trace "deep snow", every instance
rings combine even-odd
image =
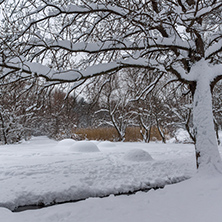
[[[105,222],[148,222],[221,222],[222,218],[222,212],[221,208],[222,204],[222,178],[221,177],[209,178],[195,178],[178,184],[167,186],[161,190],[152,190],[146,193],[140,192],[134,195],[128,196],[112,196],[105,198],[91,198],[84,201],[73,203],[59,205],[38,210],[33,210],[17,213],[13,213],[4,208],[0,208],[0,215],[1,221],[8,222]]]
[[[18,145],[0,146],[0,182],[1,186],[0,193],[0,215],[1,221],[12,222],[38,221],[51,222],[70,222],[76,221],[80,222],[119,221],[141,221],[161,222],[210,221],[219,222],[222,218],[222,175],[206,178],[207,177],[198,178],[195,174],[195,161],[193,145],[178,144],[144,143],[113,143],[112,147],[110,143],[91,141],[99,148],[100,152],[75,152],[69,147],[74,146],[75,141],[69,140],[58,142],[50,140],[44,137],[39,137]],[[167,186],[163,189],[150,191],[146,193],[140,192],[130,196],[111,196],[104,198],[90,198],[83,201],[49,207],[39,210],[31,210],[18,213],[13,213],[2,206],[13,210],[18,206],[41,203],[49,204],[55,201],[60,202],[129,191],[174,181],[186,177],[193,177],[193,178],[177,184]],[[153,159],[139,158],[141,150],[150,154]]]

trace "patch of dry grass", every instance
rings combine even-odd
[[[117,132],[116,132],[115,128],[111,127],[102,127],[100,128],[86,128],[78,129],[74,132],[78,135],[80,135],[81,139],[98,140],[104,140],[115,141],[118,136]]]
[[[74,133],[78,135],[81,139],[98,140],[102,140],[117,141],[118,139],[118,135],[114,127],[102,127],[98,128],[86,128],[76,129]],[[126,131],[126,134],[125,141],[135,142],[136,141],[141,141],[142,139],[142,137],[140,133],[140,128],[138,127],[128,127]],[[161,140],[161,138],[157,129],[158,128],[153,127],[151,133],[151,141],[160,140]]]

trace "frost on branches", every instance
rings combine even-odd
[[[13,81],[22,78],[42,77],[54,84],[69,82],[76,82],[73,88],[93,77],[105,74],[109,75],[114,74],[123,69],[135,67],[152,70],[156,77],[153,81],[155,86],[168,72],[175,76],[174,81],[179,81],[190,86],[190,90],[193,95],[193,104],[194,126],[196,141],[196,153],[198,170],[209,168],[221,171],[221,161],[217,145],[213,122],[211,94],[215,85],[222,77],[222,0],[138,0],[134,1],[122,0],[113,1],[109,0],[67,1],[52,0],[48,1],[38,0],[34,1],[22,0],[20,4],[3,2],[1,6],[4,11],[4,21],[1,31],[1,60],[0,64],[3,70],[1,77],[9,76],[13,70],[18,72],[13,77]]]

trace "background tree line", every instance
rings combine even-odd
[[[93,136],[94,139],[102,139],[111,138],[104,135],[113,132],[112,140],[117,141],[125,141],[128,128],[137,128],[132,132],[134,140],[142,140],[145,142],[149,142],[153,136],[160,138],[165,144],[167,136],[173,137],[178,129],[182,128],[187,130],[193,140],[195,140],[193,135],[192,112],[192,96],[187,86],[174,80],[171,75],[166,76],[164,80],[156,85],[154,80],[155,76],[153,73],[138,69],[125,69],[121,73],[104,77],[98,77],[87,81],[80,91],[67,94],[67,85],[43,87],[44,80],[8,83],[6,79],[1,80],[0,107],[0,136],[1,144],[8,144],[18,142],[24,139],[28,139],[32,136],[45,135],[55,139],[71,138],[80,139],[90,137],[89,132],[95,129],[102,128],[98,135]],[[222,83],[220,80],[214,89],[213,98],[215,129],[217,132],[222,126],[222,100],[221,89]],[[107,127],[111,130],[104,131]]]

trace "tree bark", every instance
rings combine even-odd
[[[207,76],[200,76],[202,77],[197,79],[196,89],[194,94],[193,107],[193,114],[194,130],[196,141],[195,146],[196,156],[196,160],[198,171],[199,172],[211,173],[216,171],[222,173],[222,166],[221,159],[218,148],[216,136],[214,128],[213,114],[212,109],[212,95],[210,87],[210,81]]]
[[[8,144],[7,135],[6,137],[6,132],[4,131],[6,131],[5,127],[4,120],[2,113],[0,111],[0,119],[2,123],[2,132],[4,140],[4,144]]]
[[[156,118],[157,128],[160,135],[163,143],[166,143],[166,140],[164,130],[162,130],[160,124],[159,125],[159,121],[156,115]]]

